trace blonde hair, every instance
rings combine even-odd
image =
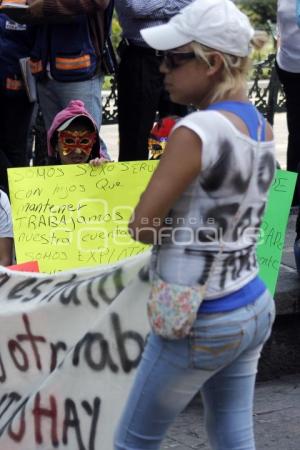
[[[223,98],[227,95],[235,92],[241,88],[245,88],[246,90],[247,77],[251,64],[249,56],[241,57],[221,52],[219,52],[222,57],[223,63],[223,68],[221,74],[221,79],[211,99],[211,103],[217,101]],[[211,53],[216,51],[216,49],[211,48],[197,42],[192,41],[191,46],[197,58],[205,61],[208,66],[211,66],[209,58]],[[262,48],[268,40],[266,32],[256,31],[250,43],[253,48],[258,49]]]

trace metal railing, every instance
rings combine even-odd
[[[270,54],[266,59],[254,65],[254,68],[249,86],[249,98],[265,116],[272,125],[275,113],[285,111],[285,99],[275,68],[275,54]],[[117,97],[117,92],[116,77],[110,78],[110,90],[102,94],[103,109],[102,125],[118,124]],[[35,137],[35,155],[33,159],[33,164],[37,165],[41,165],[45,164],[47,160],[46,151],[46,141],[45,132],[41,115],[39,114],[35,123],[33,133]]]
[[[250,99],[265,116],[271,124],[273,124],[275,112],[285,112],[285,99],[275,68],[275,54],[271,54],[264,60],[255,64],[250,84],[249,95]],[[110,124],[115,124],[118,122],[117,101],[117,87],[115,77],[110,80],[111,86],[108,96],[103,97],[103,125]]]
[[[275,112],[284,112],[286,109],[286,101],[275,67],[275,54],[269,54],[266,60],[260,62],[254,65],[254,69],[251,86],[249,90],[249,98],[265,116],[270,123],[273,124]]]

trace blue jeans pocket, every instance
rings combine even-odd
[[[228,323],[223,325],[219,324],[203,326],[205,325],[197,325],[197,321],[190,334],[190,346],[192,367],[198,369],[212,371],[220,369],[230,363],[235,357],[240,349],[244,333],[242,328],[236,323]]]
[[[273,301],[272,309],[271,310],[267,312],[268,316],[268,327],[266,331],[266,333],[263,339],[263,344],[268,340],[271,334],[272,330],[272,328],[276,315],[275,305]]]

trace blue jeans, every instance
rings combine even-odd
[[[151,334],[145,348],[139,368],[116,434],[114,446],[115,450],[135,450],[158,449],[169,427],[177,416],[188,404],[198,391],[201,391],[205,413],[205,424],[212,450],[255,450],[252,416],[254,388],[258,362],[263,345],[269,336],[275,315],[274,301],[267,290],[253,304],[225,313],[199,315],[188,338],[176,341],[166,340]]]
[[[91,79],[85,81],[71,82],[59,82],[55,80],[47,78],[37,83],[39,101],[45,124],[46,129],[49,129],[56,114],[66,107],[71,100],[83,100],[86,109],[94,119],[99,130],[102,120],[102,111],[101,92],[103,80],[102,76],[99,75]]]

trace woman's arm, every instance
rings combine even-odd
[[[175,202],[199,173],[201,169],[201,159],[202,143],[199,137],[192,131],[185,127],[180,127],[173,132],[167,144],[165,152],[158,166],[145,191],[142,195],[130,221],[129,226],[129,231],[133,238],[138,241],[151,244],[155,243],[159,243],[158,235],[159,231],[167,231],[164,220]]]
[[[0,238],[0,265],[5,266],[11,265],[12,264],[13,246],[13,239],[11,238]]]

